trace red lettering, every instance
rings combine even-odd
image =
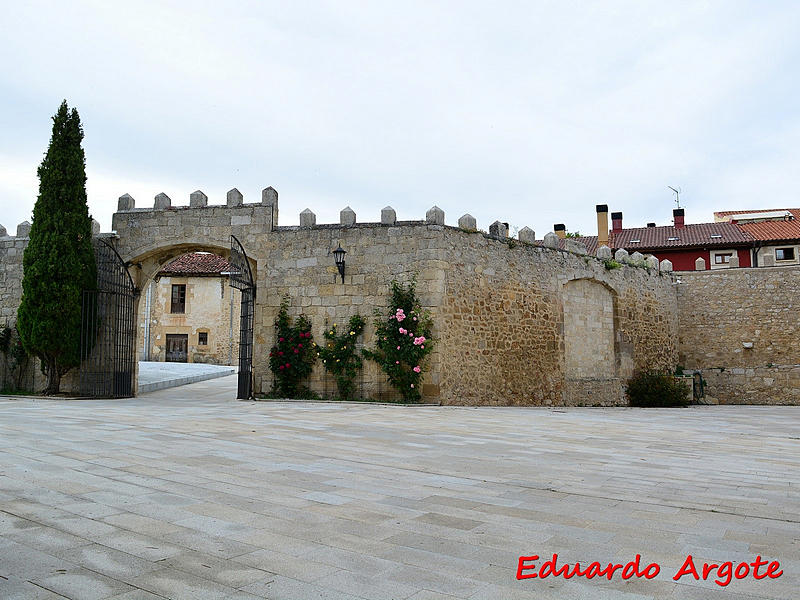
[[[537,576],[536,572],[529,574],[523,574],[523,570],[535,570],[537,565],[525,565],[525,561],[535,561],[539,559],[539,555],[534,555],[532,556],[521,556],[519,557],[517,573],[516,576],[518,580],[529,578],[536,578]]]
[[[704,563],[703,568],[703,573],[702,577],[704,581],[705,580],[707,579],[711,571],[718,568],[719,565],[718,565],[714,563],[708,564],[710,563]]]
[[[599,562],[592,562],[587,569],[585,575],[587,579],[592,579],[596,576],[600,576],[604,575],[604,571],[601,568]]]
[[[738,565],[735,570],[734,576],[738,579],[742,579],[746,577],[749,573],[749,567],[748,563],[744,562]],[[740,572],[744,566],[744,572],[740,574]]]
[[[643,574],[639,569],[639,562],[641,558],[641,555],[637,554],[634,560],[627,563],[624,568],[622,574],[622,579],[626,580],[629,579],[635,575],[639,579]],[[633,568],[633,573],[628,569]]]
[[[584,574],[580,569],[580,563],[576,562],[571,573],[568,572],[568,565],[565,565],[565,569],[564,578],[569,579],[576,575],[583,576]]]
[[[784,574],[782,570],[776,573],[775,572],[776,569],[780,568],[780,564],[779,561],[772,561],[767,568],[767,575],[771,578],[777,578]]]
[[[685,575],[690,574],[697,580],[701,579],[700,578],[695,567],[693,560],[692,555],[688,555],[684,562],[682,566],[673,578],[673,580],[677,581]]]
[[[762,559],[759,554],[756,559],[753,563],[750,563],[753,568],[753,575],[756,580],[759,580],[767,577],[767,574],[759,575],[758,570],[760,566],[768,565],[768,561]]]
[[[723,578],[723,580],[715,579],[715,583],[723,587],[727,586],[731,582],[733,569],[732,562],[729,561],[724,563],[718,567],[718,572],[719,576]]]
[[[645,568],[644,575],[646,579],[651,579],[655,577],[659,574],[660,570],[660,566],[655,563],[651,563]]]
[[[539,578],[545,578],[551,575],[557,577],[562,575],[566,578],[570,578],[567,575],[570,566],[566,564],[559,568],[557,566],[558,553],[554,553],[551,559],[548,560],[543,563],[539,571]]]
[[[612,580],[615,571],[623,568],[623,564],[609,564],[606,570],[606,571],[605,575],[609,581]]]

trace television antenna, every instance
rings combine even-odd
[[[680,188],[677,189],[673,187],[668,185],[667,187],[675,193],[675,201],[678,208],[680,208],[680,203],[679,196],[681,192]]]

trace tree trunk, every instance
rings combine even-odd
[[[59,369],[55,358],[48,358],[47,363],[47,385],[44,391],[44,395],[54,395],[59,393],[60,387],[61,373]]]

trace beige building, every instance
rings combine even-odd
[[[235,364],[238,354],[240,300],[239,291],[228,285],[228,262],[214,253],[196,252],[183,255],[169,262],[146,287],[140,302],[138,344],[140,360],[164,362],[190,362],[220,364]]]

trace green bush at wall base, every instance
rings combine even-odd
[[[685,406],[689,404],[690,400],[688,389],[684,383],[676,380],[672,374],[653,370],[638,371],[627,383],[626,396],[630,405],[638,407],[668,407]]]

